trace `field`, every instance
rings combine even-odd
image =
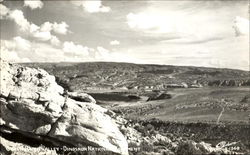
[[[89,93],[96,98],[99,104],[115,111],[123,113],[126,117],[131,118],[150,119],[155,118],[166,121],[194,122],[208,122],[213,123],[217,122],[218,117],[224,107],[224,112],[223,112],[219,122],[226,122],[245,123],[249,123],[250,106],[249,95],[249,87],[236,87],[236,88],[230,87],[232,88],[213,88],[173,89],[166,92],[171,95],[171,99],[164,99],[148,101],[145,100],[147,93],[144,98],[130,92],[124,91],[117,92]],[[141,98],[139,99],[131,99],[127,96],[131,95],[138,96]]]

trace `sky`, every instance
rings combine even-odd
[[[6,59],[12,62],[77,62],[100,61],[125,62],[148,64],[159,64],[189,66],[198,66],[222,68],[229,68],[245,70],[249,70],[249,1],[239,1],[241,0],[229,1],[204,0],[194,1],[190,0],[184,1],[180,0],[172,1],[146,1],[142,0],[134,1],[103,0],[81,1],[42,1],[38,0],[26,1],[14,1],[0,0],[1,40],[1,58]]]

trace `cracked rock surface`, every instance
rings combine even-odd
[[[73,146],[78,147],[90,146],[104,148],[108,151],[120,154],[128,154],[128,145],[125,138],[118,128],[115,120],[111,118],[107,110],[95,104],[95,100],[86,94],[81,94],[73,93],[64,95],[64,89],[55,82],[55,77],[49,74],[45,71],[41,69],[29,68],[18,65],[10,64],[1,60],[1,75],[0,88],[1,124],[8,127],[33,134],[45,135],[62,141],[65,141]],[[77,100],[73,99],[77,97]]]

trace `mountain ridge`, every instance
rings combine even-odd
[[[232,70],[236,70],[240,71],[249,72],[250,74],[250,70],[246,70],[234,68],[221,67],[217,67],[201,66],[185,65],[177,65],[165,64],[161,64],[145,63],[139,63],[125,62],[121,62],[105,61],[97,61],[81,62],[67,62],[62,61],[58,62],[26,62],[16,63],[18,64],[22,64],[24,65],[29,64],[27,65],[34,64],[72,64],[93,64],[97,63],[110,64],[126,64],[137,65],[154,66],[158,66],[175,67],[189,67],[193,68],[216,69]]]

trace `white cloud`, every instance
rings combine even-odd
[[[110,45],[119,45],[121,43],[119,41],[115,40],[114,40],[110,42]]]
[[[28,41],[20,37],[15,37],[14,39],[10,41],[8,40],[1,40],[1,49],[0,56],[1,58],[10,62],[31,62],[29,61],[31,60],[26,57],[21,57],[21,52],[24,51],[28,50],[30,47],[30,45]],[[18,53],[19,51],[19,55]]]
[[[38,62],[57,62],[64,61],[65,58],[64,53],[61,48],[56,48],[48,44],[42,43],[34,43],[32,53],[33,53],[32,58],[33,61]]]
[[[66,57],[65,58],[64,53],[61,48],[56,48],[48,44],[42,43],[30,42],[18,36],[18,37],[13,38],[13,40],[1,40],[1,48],[0,57],[4,59],[11,62],[30,62],[31,59],[34,62],[55,62],[64,61]]]
[[[65,22],[57,23],[55,22],[53,25],[53,31],[59,34],[66,34],[68,31],[67,27],[68,28],[69,27]]]
[[[86,48],[80,45],[77,45],[72,42],[64,42],[64,43],[61,49],[61,47],[56,48],[48,44],[42,43],[34,43],[32,51],[32,60],[36,62],[60,62],[64,61],[69,62],[81,62],[90,60],[90,56],[89,58],[88,53],[86,50],[90,50],[87,46]]]
[[[49,32],[53,30],[54,32],[60,34],[65,34],[63,35],[67,34],[68,30],[68,26],[69,27],[67,23],[64,22],[58,23],[55,22],[55,23],[46,22],[42,24],[40,30],[41,31],[45,32]]]
[[[100,0],[90,1],[92,0],[88,1],[84,0],[85,1],[71,1],[72,3],[73,4],[77,6],[81,6],[85,11],[91,13],[104,12],[108,12],[112,9],[110,7],[102,5],[102,1]]]
[[[34,9],[38,9],[36,8],[41,9],[43,6],[43,2],[39,0],[25,0],[24,2],[24,6],[28,6],[29,7],[33,10]]]
[[[125,62],[138,63],[142,63],[142,61],[133,57],[132,57],[129,55],[125,53],[115,52],[111,52],[107,49],[104,48],[100,46],[98,46],[96,51],[95,52],[95,61],[100,61],[117,62]]]
[[[0,44],[1,42],[1,53],[4,51],[11,51],[15,50],[16,45],[14,41],[2,40],[1,40]]]
[[[104,6],[103,6],[101,1],[99,0],[100,1],[96,0],[98,1],[84,1],[82,5],[83,5],[84,9],[88,12],[92,13],[99,12],[108,12],[110,11],[110,7]]]
[[[234,25],[233,27],[235,31],[236,36],[247,35],[249,35],[249,20],[241,17],[237,16],[234,21]]]
[[[32,61],[28,58],[23,58],[22,57],[21,62],[27,62],[25,63],[30,62]]]
[[[37,25],[33,23],[28,21],[24,16],[23,12],[20,10],[13,10],[11,11],[7,8],[4,5],[0,4],[1,9],[5,10],[6,11],[1,11],[1,19],[3,14],[3,16],[6,16],[9,12],[8,19],[9,19],[14,21],[20,28],[20,30],[26,33],[26,35],[33,37],[39,40],[40,41],[49,41],[49,39],[51,43],[56,46],[60,44],[60,40],[54,35],[51,34],[51,30],[52,31],[58,34],[67,34],[68,30],[68,26],[69,27],[65,22],[57,23],[56,22],[52,24],[53,23],[47,22],[43,23],[41,26],[37,26]]]
[[[192,38],[193,37],[197,38],[201,40],[205,38],[221,37],[225,37],[229,36],[232,31],[230,31],[230,27],[226,27],[225,24],[229,25],[228,24],[228,19],[229,10],[217,10],[221,13],[218,17],[218,13],[209,9],[200,9],[200,7],[194,8],[192,9],[197,10],[197,13],[188,9],[183,10],[181,6],[186,6],[182,4],[180,6],[172,2],[153,2],[152,6],[150,5],[141,11],[137,12],[132,12],[127,15],[127,23],[129,28],[138,32],[139,35],[149,36],[170,35],[180,36],[180,38],[184,38],[188,36]],[[193,3],[201,5],[200,3],[192,2],[183,2],[187,4],[187,8]],[[245,10],[242,8],[242,12]],[[224,7],[227,9],[227,6]],[[213,4],[213,2],[210,3]]]
[[[56,36],[52,36],[50,40],[50,43],[55,46],[59,46],[61,42],[60,41]]]
[[[52,36],[50,32],[44,31],[46,32],[41,31],[37,31],[32,34],[34,38],[36,38],[41,41],[46,41],[50,40]]]
[[[27,58],[20,58],[18,54],[14,51],[3,50],[1,46],[1,55],[0,53],[1,59],[5,60],[9,62],[29,62],[31,61]]]
[[[129,13],[127,16],[127,23],[130,28],[140,30],[145,30],[145,32],[162,33],[169,33],[174,31],[175,29],[175,23],[173,22],[169,22],[170,18],[170,16],[168,17],[165,15],[160,14],[156,13],[148,12],[143,12],[135,14],[133,13]]]
[[[14,20],[17,25],[20,26],[21,31],[25,31],[29,30],[31,24],[24,16],[22,11],[20,10],[13,10],[15,11],[11,11],[9,16],[8,17],[12,20]]]
[[[249,70],[249,37],[245,36],[237,37],[231,36],[231,37],[218,40],[205,42],[201,44],[172,44],[160,43],[143,45],[139,45],[135,47],[127,47],[123,49],[119,49],[119,52],[124,53],[128,53],[128,55],[145,61],[145,62],[155,64],[183,65],[199,66],[210,67],[233,68],[238,69]],[[216,61],[220,62],[217,64],[210,64],[211,60]],[[129,53],[127,52],[128,48],[132,51]]]
[[[17,47],[15,47],[17,50],[28,51],[31,49],[31,45],[30,41],[27,40],[22,38],[23,37],[17,36],[19,37],[14,37],[13,40],[14,40],[16,45],[15,46]]]
[[[52,24],[53,23],[47,22],[44,23],[40,26],[38,26],[28,21],[24,16],[22,11],[20,10],[13,10],[15,11],[11,11],[9,16],[7,17],[12,20],[20,27],[21,31],[26,32],[26,34],[30,36],[35,38],[40,41],[50,41],[51,44],[55,46],[58,46],[60,43],[60,41],[56,36],[51,34],[52,29],[53,31],[54,32],[60,34],[66,34],[68,31],[68,27],[69,27],[65,22],[57,23],[56,22]]]
[[[66,52],[64,53],[69,55],[84,56],[88,56],[89,54],[89,50],[91,50],[87,47],[84,47],[81,45],[74,44],[73,42],[66,42],[68,41],[64,42],[63,47],[63,51]]]
[[[109,61],[111,59],[110,52],[106,49],[102,47],[98,46],[97,49],[95,57],[97,60],[105,60]]]
[[[200,35],[196,36],[197,35],[184,36],[184,35],[178,38],[169,39],[160,41],[162,43],[168,43],[172,44],[170,43],[177,44],[200,44],[208,42],[219,41],[217,40],[222,40],[223,38],[215,36],[210,36],[209,34],[206,36],[198,36]]]
[[[46,22],[40,27],[33,26],[34,27],[32,31],[32,28],[30,30],[30,35],[35,38],[39,40],[40,41],[50,41],[51,44],[55,46],[59,46],[60,45],[60,41],[56,36],[51,34],[52,26],[53,26],[50,22]],[[32,25],[30,26],[32,27]]]
[[[40,27],[33,23],[28,21],[24,16],[23,12],[20,10],[13,10],[11,11],[6,7],[1,4],[3,6],[0,6],[6,10],[6,12],[1,11],[1,15],[6,16],[9,11],[8,19],[12,20],[19,26],[20,30],[24,32],[27,36],[35,38],[40,41],[49,41],[51,45],[46,44],[42,43],[31,42],[19,36],[14,38],[10,40],[1,41],[1,56],[8,60],[12,62],[26,62],[30,61],[28,58],[32,59],[32,61],[46,62],[51,61],[81,61],[90,59],[89,54],[90,51],[94,50],[89,48],[81,45],[74,44],[73,42],[65,42],[62,47],[59,47],[61,43],[59,39],[54,35],[51,34],[51,32],[62,34],[67,34],[69,26],[65,22],[57,23],[44,22]],[[58,47],[56,48],[52,46]]]
[[[55,22],[56,23],[44,22],[40,27],[36,26],[33,26],[33,31],[31,31],[31,35],[39,40],[44,41],[46,41],[51,40],[51,44],[53,41],[54,45],[59,43],[60,42],[58,38],[55,36],[51,34],[52,29],[54,33],[63,34],[65,35],[68,31],[67,27],[68,28],[69,26],[64,22],[59,23],[59,24]]]
[[[9,12],[10,10],[5,6],[1,4],[0,5],[0,19],[1,19],[6,16]]]
[[[44,32],[47,31],[51,31],[53,29],[52,26],[53,24],[49,22],[46,22],[42,24],[40,30]]]
[[[138,60],[133,58],[126,54],[122,53],[115,52],[111,52],[103,47],[99,46],[95,50],[91,48],[80,45],[73,42],[64,42],[62,47],[58,47],[56,48],[50,45],[45,43],[41,43],[31,42],[22,38],[18,36],[9,41],[1,41],[1,57],[9,61],[14,62],[28,62],[31,60],[34,62],[53,62],[68,61],[72,62],[95,61],[102,61],[125,62],[139,62]],[[54,38],[56,43],[56,38],[52,37],[51,42],[52,42]]]
[[[34,24],[32,24],[28,27],[30,27],[30,31],[29,29],[30,33],[34,33],[39,30],[40,27]]]

